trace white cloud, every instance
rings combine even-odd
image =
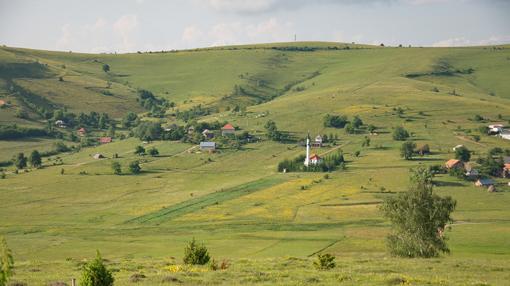
[[[194,26],[189,26],[185,28],[182,34],[181,39],[186,43],[193,43],[199,40],[203,37],[203,33],[198,27]]]
[[[255,13],[267,11],[274,7],[279,1],[277,0],[204,0],[209,6],[218,11],[225,12]]]
[[[134,35],[133,35],[138,25],[138,20],[136,15],[124,15],[117,20],[113,25],[113,30],[119,34],[122,40],[122,46],[121,51],[130,51],[135,47],[135,43],[133,39]]]
[[[489,45],[506,44],[510,42],[510,36],[508,35],[506,36],[492,36],[486,39],[476,40],[471,40],[464,37],[456,37],[448,39],[443,40],[432,44],[433,47],[453,47],[470,46]]]
[[[93,24],[78,25],[64,24],[61,29],[61,35],[55,45],[58,50],[74,50],[82,52],[91,52],[95,53],[102,52],[114,52],[112,51],[125,52],[132,51],[137,47],[136,38],[136,31],[138,27],[138,19],[136,15],[124,15],[112,23],[103,18],[97,18]]]

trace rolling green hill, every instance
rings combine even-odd
[[[147,276],[139,285],[158,285],[174,278],[186,285],[207,284],[308,285],[314,283],[327,285],[400,285],[502,285],[509,280],[510,238],[510,189],[508,179],[496,178],[498,192],[491,193],[468,182],[442,173],[434,177],[436,194],[452,196],[458,201],[453,223],[447,232],[451,254],[433,260],[390,258],[385,248],[385,237],[390,227],[377,208],[382,199],[407,189],[409,169],[421,165],[441,165],[454,156],[452,148],[460,143],[472,151],[472,161],[486,156],[492,148],[510,149],[510,141],[484,134],[479,128],[494,122],[510,125],[510,51],[508,46],[456,48],[404,48],[313,42],[236,46],[180,51],[124,54],[85,54],[43,51],[5,47],[0,48],[0,99],[7,103],[0,110],[0,124],[44,129],[48,123],[41,111],[66,110],[75,113],[97,111],[119,120],[130,111],[137,113],[144,121],[158,121],[164,126],[187,124],[175,114],[200,106],[208,111],[193,119],[200,122],[228,122],[260,139],[237,148],[223,147],[217,153],[198,152],[194,143],[165,140],[142,142],[119,124],[113,143],[43,157],[43,168],[16,172],[14,166],[4,166],[5,179],[0,179],[0,234],[6,236],[17,262],[15,280],[37,286],[78,277],[81,264],[99,248],[114,269],[118,285],[130,285],[129,276],[141,272]],[[328,173],[299,172],[277,173],[277,163],[304,154],[304,148],[296,142],[280,143],[266,139],[264,124],[273,119],[278,128],[299,141],[309,133],[339,138],[334,143],[312,151],[321,154],[341,148],[346,159],[346,169]],[[231,260],[232,267],[225,271],[213,272],[203,268],[172,272],[168,265],[180,264],[184,245],[193,237],[205,242],[214,258]],[[7,161],[19,152],[46,151],[63,140],[50,136],[0,140],[0,161]],[[432,154],[407,161],[400,157],[401,142],[392,139],[393,128],[402,126],[411,132],[411,139],[419,146],[429,144]],[[144,89],[175,104],[160,118],[151,117],[138,101],[138,89]],[[324,127],[323,118],[327,114],[359,116],[365,125],[353,135],[343,129]],[[337,255],[338,268],[324,272],[314,270],[310,262],[318,252]],[[160,154],[154,157],[134,155],[136,145],[158,148]],[[132,160],[140,160],[143,172],[137,176],[128,173],[127,166]],[[123,175],[114,175],[111,165],[114,160],[122,165]],[[79,145],[66,139],[74,129],[61,130],[64,144]],[[95,136],[103,136],[106,130],[90,130]],[[19,109],[28,112],[28,118],[19,118]],[[91,157],[99,152],[107,158],[98,160]],[[377,131],[368,133],[367,125],[373,125]],[[103,72],[103,63],[110,66],[110,72]],[[361,144],[370,138],[369,147]]]

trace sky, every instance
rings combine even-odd
[[[510,43],[510,0],[312,0],[114,0],[91,0],[87,1],[67,0],[0,0],[0,45],[40,49],[98,53],[103,52],[121,52],[152,51],[206,47],[223,45],[297,41],[325,41],[372,44],[426,46],[451,46],[486,45]]]

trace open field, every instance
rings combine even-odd
[[[451,254],[436,259],[397,259],[386,254],[385,238],[390,226],[377,209],[382,199],[407,189],[409,169],[421,165],[440,165],[454,156],[452,147],[462,143],[473,152],[472,161],[485,155],[492,148],[510,149],[510,141],[479,133],[479,127],[495,122],[509,123],[510,117],[510,82],[503,78],[510,73],[509,46],[464,48],[386,48],[353,45],[347,50],[343,44],[325,43],[286,44],[243,46],[149,54],[95,55],[0,48],[0,66],[29,63],[35,59],[48,68],[29,66],[19,74],[0,72],[1,85],[0,99],[11,99],[14,105],[21,105],[21,99],[8,90],[9,81],[34,94],[48,105],[64,106],[75,112],[106,111],[119,120],[127,111],[146,112],[136,101],[136,88],[145,88],[177,105],[169,113],[201,104],[217,108],[217,112],[198,118],[199,121],[227,121],[252,134],[262,134],[269,118],[296,138],[319,134],[336,135],[347,162],[346,169],[331,172],[326,179],[323,173],[277,173],[278,162],[304,154],[304,148],[294,143],[278,143],[265,139],[244,145],[239,150],[225,148],[214,154],[189,151],[194,145],[177,141],[154,141],[146,144],[133,137],[107,144],[44,158],[42,168],[16,174],[12,166],[5,168],[6,178],[0,180],[0,234],[6,237],[16,260],[14,280],[36,285],[78,277],[82,260],[92,258],[98,248],[116,273],[117,285],[164,285],[166,279],[175,284],[259,285],[504,285],[509,282],[510,240],[510,189],[508,179],[498,178],[497,192],[491,193],[468,182],[444,174],[434,177],[436,194],[452,196],[458,201],[453,223],[447,232]],[[231,268],[215,272],[200,268],[173,273],[168,265],[181,264],[184,244],[194,237],[205,243],[214,258],[231,260]],[[398,152],[402,142],[392,140],[391,133],[396,126],[405,126],[418,146],[428,143],[433,154],[411,160],[403,160]],[[45,151],[57,140],[50,138],[37,138],[17,141],[0,141],[0,161],[8,160],[18,152]],[[366,125],[375,124],[377,135],[362,130],[357,134],[346,134],[345,129],[325,128],[322,119],[326,113],[360,117]],[[16,118],[12,107],[0,109],[0,122],[29,126],[44,126],[44,120],[31,113],[28,120]],[[337,268],[331,271],[317,271],[311,265],[316,253],[330,253],[337,256]],[[153,157],[132,154],[136,145],[158,148],[160,155]],[[127,164],[134,160],[141,160],[142,174],[132,175],[127,172]],[[314,51],[293,51],[277,49],[289,45],[316,47]],[[252,91],[247,95],[231,95],[236,84]],[[124,174],[114,175],[111,168],[113,160],[121,163]],[[235,113],[225,110],[235,104],[247,106],[246,112]],[[128,281],[135,272],[148,276],[137,284]],[[161,120],[164,124],[183,123],[168,114]],[[112,82],[113,97],[101,93],[108,81]],[[112,66],[109,75],[101,70],[102,62]],[[322,155],[335,146],[312,150]],[[369,147],[361,145],[367,135],[372,140]],[[105,159],[92,159],[95,153],[105,154]],[[53,165],[57,156],[62,159],[63,165]],[[485,118],[482,122],[472,119],[478,114]],[[451,73],[443,74],[445,61]],[[64,83],[57,80],[64,73]]]

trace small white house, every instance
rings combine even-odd
[[[66,125],[64,121],[62,120],[56,120],[55,123],[56,126],[60,128],[66,128]]]
[[[510,140],[510,130],[506,129],[503,129],[499,134],[500,137],[507,140]]]
[[[322,162],[322,158],[320,158],[317,154],[313,154],[309,159],[310,164],[313,165],[317,165],[321,163]]]
[[[323,142],[323,138],[320,134],[316,136],[314,142],[312,144],[313,147],[322,147]]]

